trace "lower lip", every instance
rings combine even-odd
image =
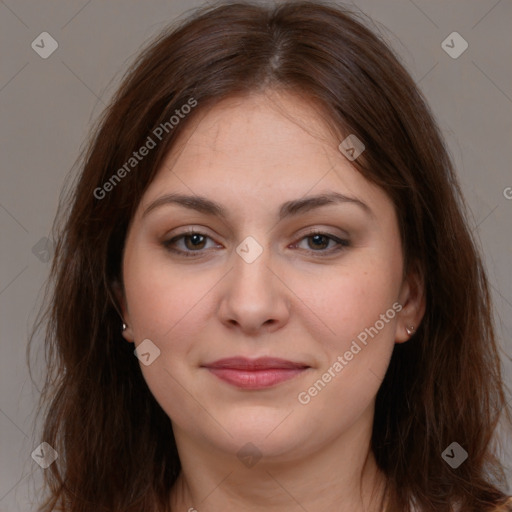
[[[308,368],[278,369],[255,370],[251,371],[227,368],[208,368],[208,370],[220,379],[234,386],[245,389],[261,389],[268,388],[290,379],[304,372]]]

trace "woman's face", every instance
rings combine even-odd
[[[269,93],[225,100],[188,126],[143,196],[128,232],[123,259],[125,338],[140,348],[142,373],[153,395],[172,421],[176,438],[187,438],[232,455],[251,442],[263,455],[288,458],[315,451],[356,431],[370,431],[375,398],[395,344],[409,339],[404,328],[418,321],[413,285],[402,280],[403,262],[397,220],[391,200],[352,167],[325,126],[313,105],[295,96]],[[262,361],[262,367],[249,367],[257,358],[272,358],[286,361]],[[215,362],[229,358],[244,358],[240,361]]]

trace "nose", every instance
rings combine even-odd
[[[261,254],[253,261],[244,258],[237,253],[233,252],[233,266],[231,270],[222,281],[221,296],[218,310],[218,314],[222,322],[231,329],[236,328],[248,335],[253,335],[264,332],[273,332],[281,328],[287,323],[290,313],[290,291],[284,283],[283,278],[274,267],[269,249],[265,248]]]

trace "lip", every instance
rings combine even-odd
[[[276,358],[265,357],[256,359],[249,359],[241,357],[221,359],[214,362],[202,365],[218,378],[236,387],[246,389],[262,389],[271,387],[288,380],[302,373],[310,367],[304,363],[297,362]]]

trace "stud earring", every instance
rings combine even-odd
[[[414,326],[408,326],[410,327],[406,327],[406,331],[409,336],[411,336],[414,332],[415,329]]]
[[[127,326],[123,321],[122,326],[122,331],[125,331],[127,328]]]

